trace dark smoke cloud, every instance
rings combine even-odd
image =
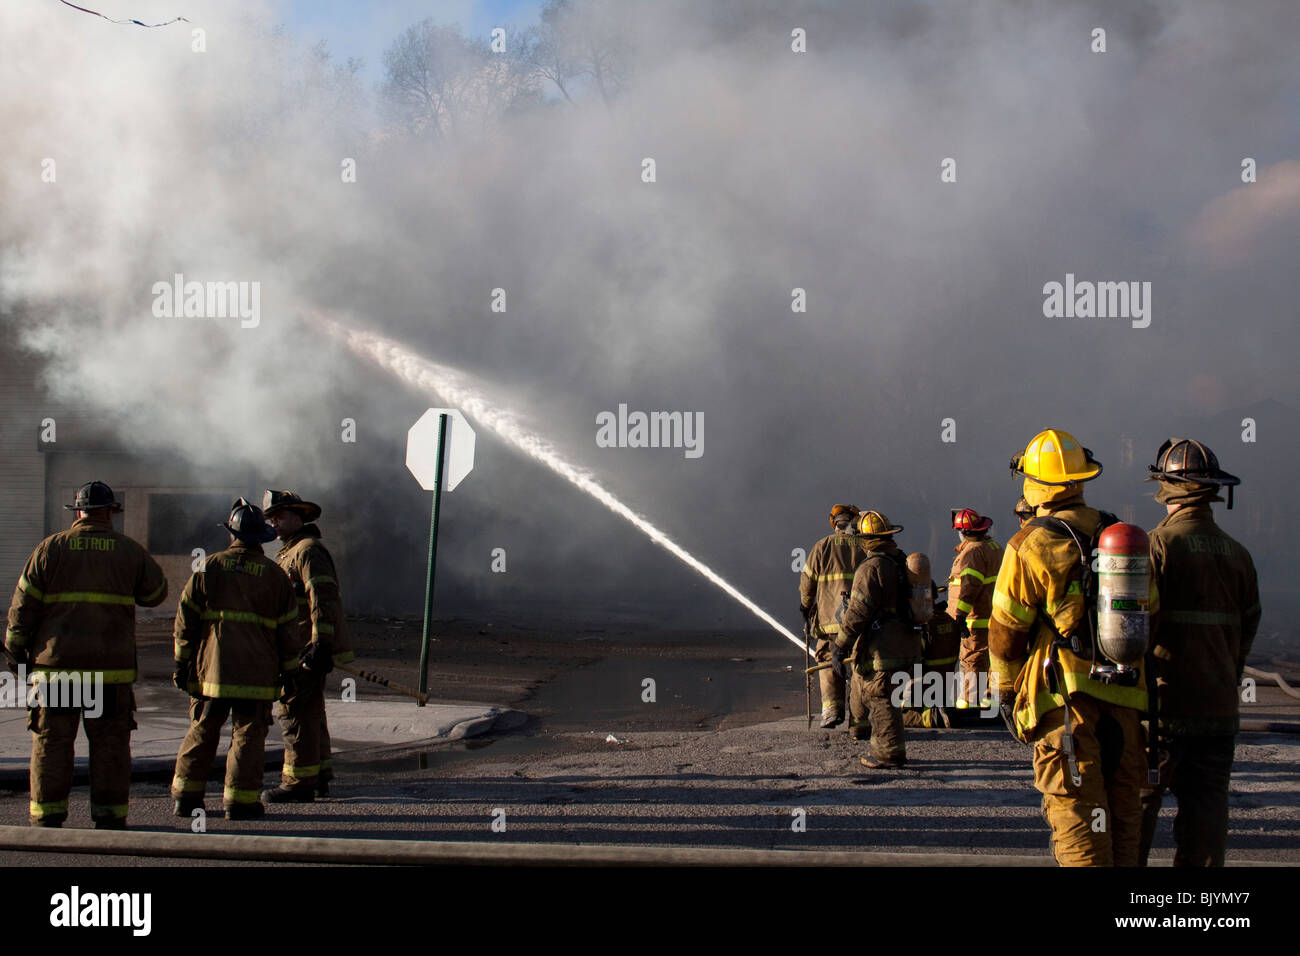
[[[271,8],[233,3],[210,15],[208,53],[191,54],[186,34],[110,29],[29,6],[0,13],[0,117],[10,136],[0,176],[0,302],[18,337],[45,357],[48,388],[125,416],[124,441],[165,448],[203,470],[233,464],[320,498],[345,561],[354,606],[410,610],[420,599],[428,504],[401,465],[405,429],[430,402],[351,356],[296,318],[303,308],[328,307],[442,362],[472,371],[632,505],[778,615],[794,607],[791,549],[813,544],[835,500],[880,508],[907,527],[903,547],[929,550],[941,574],[951,540],[946,509],[964,504],[991,511],[1005,540],[1019,487],[1005,476],[1008,456],[1048,424],[1073,430],[1108,466],[1088,498],[1153,527],[1159,517],[1141,468],[1175,427],[1213,431],[1224,466],[1243,474],[1242,505],[1223,523],[1255,551],[1272,592],[1290,588],[1276,529],[1296,515],[1275,475],[1294,472],[1297,183],[1300,12],[1287,0],[1258,0],[1226,10],[1174,3],[592,3],[579,6],[597,34],[620,40],[627,82],[608,108],[588,86],[572,106],[555,97],[431,144],[383,128],[377,97],[271,28]],[[497,442],[482,440],[475,474],[447,499],[438,590],[443,611],[751,626],[753,619],[626,525]],[[152,318],[149,285],[174,274],[262,282],[263,325]],[[1154,318],[1146,330],[1117,319],[1045,319],[1042,286],[1065,278],[1151,281]],[[704,412],[705,454],[595,447],[595,416],[618,407]],[[1237,423],[1256,408],[1259,442],[1242,444]],[[360,423],[357,446],[337,440],[343,416]],[[58,185],[38,181],[44,156],[59,160]],[[509,572],[489,572],[490,548],[507,548]],[[340,183],[341,158],[357,158],[358,183]],[[1260,182],[1244,186],[1239,163],[1256,158]],[[790,312],[793,287],[807,289],[808,313]],[[957,183],[939,183],[943,158],[957,159]],[[807,30],[808,53],[790,52],[792,28]],[[1107,53],[1089,52],[1093,27],[1107,30]],[[495,287],[507,289],[508,313],[488,310]],[[640,182],[642,158],[656,159],[658,182]],[[939,440],[945,418],[956,419],[957,442]]]

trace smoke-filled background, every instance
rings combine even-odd
[[[406,430],[435,401],[345,348],[310,317],[325,314],[473,376],[565,454],[778,617],[795,624],[797,549],[812,547],[835,501],[880,509],[905,527],[903,549],[929,551],[942,578],[953,539],[947,511],[965,505],[993,514],[1001,541],[1015,530],[1007,459],[1045,426],[1070,429],[1107,467],[1087,499],[1151,528],[1161,519],[1144,468],[1170,434],[1202,438],[1244,482],[1222,525],[1255,552],[1265,596],[1264,633],[1287,633],[1296,593],[1290,552],[1297,453],[1297,254],[1300,250],[1300,8],[1290,0],[1257,0],[1228,7],[1170,2],[792,2],[639,0],[522,4],[500,54],[464,4],[396,4],[358,34],[391,28],[381,62],[349,63],[345,36],[328,47],[272,0],[104,0],[93,8],[154,23],[182,14],[192,21],[155,29],[110,24],[55,1],[0,6],[0,309],[8,348],[37,366],[48,401],[92,408],[123,446],[189,464],[197,487],[213,472],[248,474],[248,494],[288,486],[321,503],[351,611],[413,612],[422,600],[429,499],[403,467]],[[747,612],[614,515],[480,428],[475,472],[444,500],[437,613],[661,626],[764,627]],[[704,414],[703,452],[597,447],[596,415],[619,407]],[[156,318],[152,285],[179,272],[189,281],[259,281],[262,320]],[[1078,280],[1151,282],[1151,321],[1045,318],[1043,285]],[[4,426],[30,433],[42,409]],[[506,573],[491,571],[493,548],[506,550]],[[807,312],[791,311],[794,288],[806,290]],[[356,442],[342,441],[343,418],[356,420]],[[955,160],[956,182],[940,181],[944,160]],[[493,289],[505,289],[506,311],[492,311]]]

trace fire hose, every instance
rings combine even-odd
[[[414,689],[385,678],[380,675],[344,664],[335,664],[337,668],[357,676],[367,681],[375,683],[402,694],[413,697],[423,704],[428,703],[428,696]]]
[[[1252,678],[1270,680],[1274,681],[1284,693],[1293,698],[1300,699],[1300,692],[1288,685],[1279,673],[1275,672],[1267,672],[1248,666],[1244,667],[1244,673]]]

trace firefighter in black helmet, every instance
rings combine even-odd
[[[241,497],[233,504],[228,520],[222,525],[230,535],[230,548],[209,557],[187,582],[174,623],[175,685],[190,694],[191,725],[178,752],[172,787],[175,816],[187,817],[203,806],[206,783],[227,717],[231,720],[231,744],[227,755],[223,804],[228,820],[257,819],[265,813],[260,799],[265,761],[264,747],[278,686],[292,687],[299,662],[298,608],[291,583],[274,561],[264,555],[262,545],[275,537],[259,509]]]
[[[1229,781],[1238,726],[1238,688],[1261,615],[1257,576],[1249,551],[1218,527],[1210,509],[1222,486],[1228,487],[1228,508],[1232,507],[1232,489],[1241,479],[1222,470],[1213,452],[1200,441],[1171,438],[1160,447],[1148,480],[1160,483],[1154,500],[1166,507],[1167,515],[1149,535],[1153,578],[1161,595],[1152,648],[1158,686],[1161,753],[1159,785],[1144,789],[1141,862],[1145,864],[1153,840],[1164,793],[1172,789],[1179,808],[1174,822],[1175,866],[1223,866],[1226,854]]]
[[[130,779],[130,737],[134,707],[133,684],[136,679],[135,606],[156,607],[166,598],[168,585],[162,569],[142,545],[113,529],[111,514],[123,510],[109,485],[96,481],[82,485],[69,509],[78,515],[69,530],[45,538],[28,559],[14,593],[8,616],[5,651],[14,664],[31,668],[35,687],[68,686],[69,674],[82,680],[82,706],[64,706],[38,695],[28,715],[28,727],[34,735],[30,774],[30,820],[34,826],[59,827],[66,819],[74,766],[74,743],[82,716],[90,748],[90,812],[96,828],[121,829],[126,825]]]

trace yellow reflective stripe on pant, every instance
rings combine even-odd
[[[264,700],[274,700],[279,696],[277,688],[272,686],[242,685],[213,683],[204,681],[200,683],[201,696],[212,698],[231,699]]]
[[[29,808],[30,816],[37,818],[42,818],[61,814],[66,815],[68,808],[68,799],[41,803],[33,801],[29,802]]]
[[[303,780],[310,779],[319,775],[321,768],[320,764],[297,766],[286,763],[283,766],[283,773],[288,776],[296,780]]]
[[[355,653],[350,650],[342,651],[333,655],[333,661],[337,664],[343,664],[351,662],[355,659]]]
[[[256,789],[239,789],[226,786],[223,791],[223,803],[227,805],[238,804],[251,804],[259,802],[260,798],[260,790]]]
[[[202,779],[189,779],[178,775],[174,775],[172,783],[172,793],[203,793],[205,789],[205,785],[206,781]]]
[[[115,819],[125,819],[128,814],[129,805],[125,803],[108,805],[104,804],[98,804],[92,801],[90,804],[91,815],[92,819],[114,818]]]
[[[951,664],[956,662],[958,658],[955,654],[954,656],[937,659],[925,659],[923,663],[928,667],[934,667]]]

